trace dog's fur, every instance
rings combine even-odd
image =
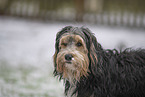
[[[122,51],[117,51],[116,49],[112,50],[106,50],[102,48],[102,47],[97,41],[93,33],[87,28],[82,28],[84,27],[79,28],[77,27],[67,26],[57,33],[55,46],[54,63],[54,75],[59,77],[64,80],[65,88],[65,95],[68,97],[145,97],[145,49],[139,49],[135,50],[131,49],[126,49]],[[69,58],[68,56],[67,54],[69,54]]]

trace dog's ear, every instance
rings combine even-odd
[[[55,47],[55,54],[53,56],[54,68],[54,72],[53,72],[55,76],[58,75],[57,68],[56,60],[58,52],[59,52],[59,45],[60,39],[63,34],[67,33],[71,30],[72,26],[67,26],[63,28],[61,28],[63,29],[56,34]]]
[[[56,40],[55,45],[55,49],[59,51],[59,42],[62,35],[66,33],[70,32],[71,28],[74,28],[71,26],[67,26],[63,28],[61,28],[63,29],[56,34],[56,38],[55,42]]]
[[[55,51],[55,55],[54,53],[53,57],[54,69],[54,73],[53,71],[54,76],[58,75],[57,70],[56,71],[57,66],[56,62],[57,54],[58,53],[56,49]]]
[[[90,61],[90,65],[89,66],[91,67],[89,67],[92,72],[93,72],[95,68],[93,67],[96,67],[98,62],[98,58],[97,53],[98,51],[103,50],[102,46],[98,43],[96,38],[92,32],[87,28],[82,28],[82,30],[86,37],[86,40],[85,38],[87,46],[89,54],[88,52],[88,54]]]

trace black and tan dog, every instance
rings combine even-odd
[[[57,33],[56,40],[55,48],[54,61],[54,75],[59,77],[64,80],[65,88],[65,93],[66,97],[145,97],[145,49],[140,49],[134,50],[130,49],[126,49],[123,51],[118,52],[117,50],[104,50],[100,44],[97,41],[95,37],[91,32],[89,29],[81,27],[81,28],[69,26],[67,26]]]

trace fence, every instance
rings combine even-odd
[[[0,15],[7,15],[23,17],[27,17],[37,19],[49,20],[56,21],[84,22],[91,23],[109,25],[116,25],[134,27],[145,28],[145,0],[0,0]]]

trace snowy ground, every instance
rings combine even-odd
[[[25,20],[13,18],[4,18],[0,17],[0,97],[64,97],[63,94],[63,86],[62,82],[59,82],[57,78],[54,78],[52,73],[53,71],[53,66],[52,57],[54,53],[54,49],[55,37],[56,33],[63,27],[67,25],[72,25],[81,27],[82,26],[88,27],[95,35],[96,36],[98,41],[102,44],[105,49],[110,49],[117,48],[118,44],[123,42],[126,46],[127,47],[137,48],[142,47],[140,48],[145,48],[145,31],[141,30],[134,29],[116,28],[105,27],[94,25],[81,24],[73,23],[75,24],[63,23],[48,23]]]

